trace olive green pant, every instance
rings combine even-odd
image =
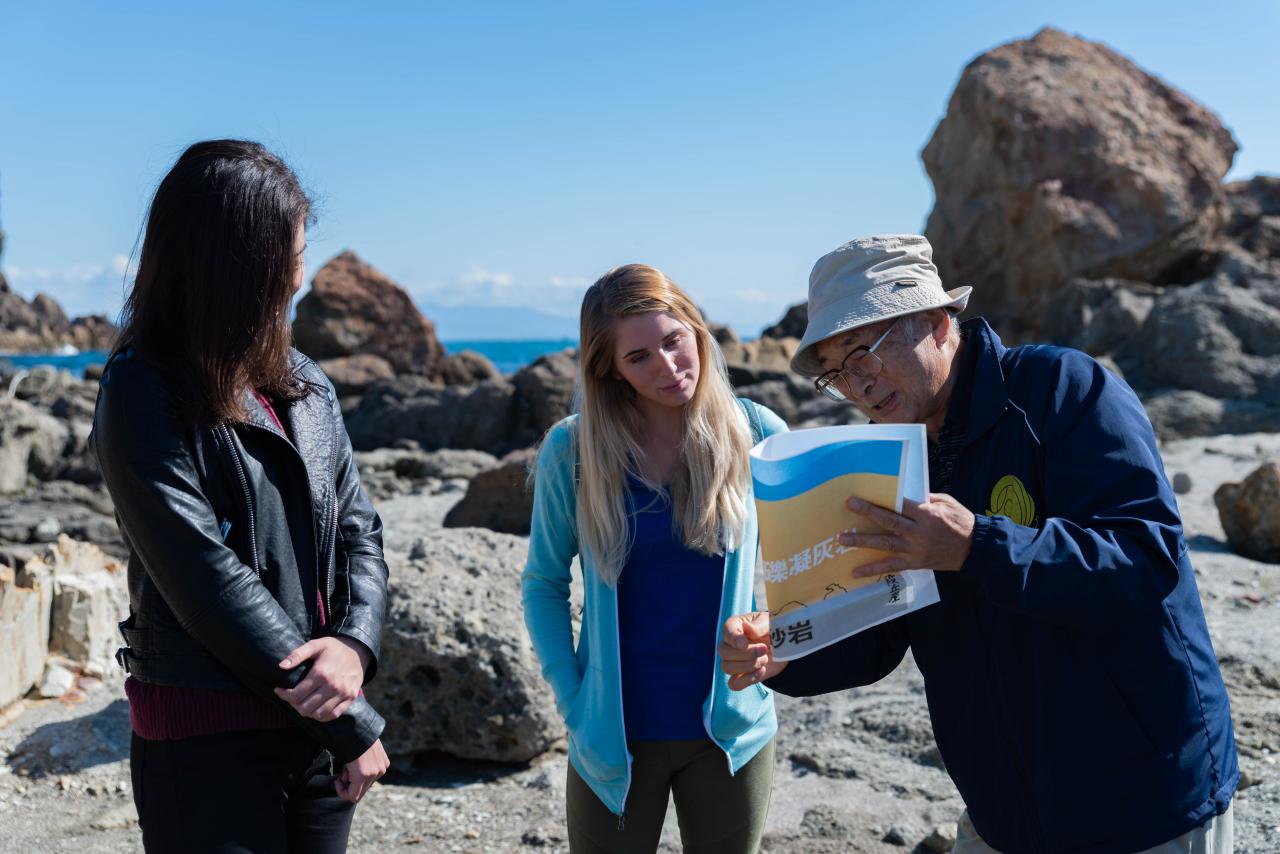
[[[632,779],[623,816],[614,815],[596,796],[570,763],[568,768],[566,813],[570,851],[574,854],[652,854],[658,847],[669,798],[674,800],[684,851],[693,854],[751,854],[759,850],[770,798],[773,772],[774,744],[772,740],[735,775],[730,774],[725,753],[710,740],[633,742],[627,745],[633,756]]]

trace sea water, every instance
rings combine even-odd
[[[502,373],[508,374],[518,370],[545,354],[559,351],[576,346],[576,339],[543,339],[539,340],[490,340],[446,341],[442,342],[450,354],[466,350],[474,350],[489,358]],[[0,354],[0,361],[6,361],[18,368],[29,368],[41,365],[67,370],[75,376],[81,376],[88,365],[105,363],[107,352],[94,350],[67,354],[61,353],[25,354]]]

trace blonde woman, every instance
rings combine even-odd
[[[635,264],[612,269],[586,292],[581,310],[578,412],[550,429],[538,456],[529,555],[522,581],[526,625],[568,731],[567,824],[572,852],[655,851],[670,795],[674,797],[685,851],[752,852],[759,847],[771,786],[776,718],[769,690],[731,692],[716,655],[719,627],[729,616],[753,608],[753,574],[758,545],[747,452],[761,437],[787,429],[773,412],[732,395],[722,356],[698,310],[676,284],[652,267]],[[575,649],[569,602],[572,562],[579,555],[585,589],[581,632]]]

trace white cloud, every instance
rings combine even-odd
[[[120,310],[129,282],[136,271],[128,256],[117,253],[105,263],[76,263],[62,266],[40,267],[5,267],[5,275],[13,290],[28,299],[40,292],[47,293],[59,302],[69,317],[91,314],[105,314],[114,320]]]
[[[431,284],[412,289],[412,295],[419,303],[450,307],[480,307],[527,308],[547,314],[575,318],[580,308],[582,294],[591,283],[587,277],[567,275],[554,275],[541,282],[527,282],[519,280],[513,273],[495,272],[478,265],[446,283]]]
[[[464,286],[499,289],[508,289],[514,284],[514,276],[508,273],[494,273],[478,265],[458,278],[458,283]]]
[[[758,288],[750,288],[739,291],[736,296],[742,302],[761,304],[773,304],[778,302],[777,298],[766,291]]]

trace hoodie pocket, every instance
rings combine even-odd
[[[625,736],[620,730],[622,722],[615,686],[610,688],[604,674],[595,668],[590,667],[585,671],[582,683],[565,719],[570,755],[579,771],[589,780],[602,783],[622,779],[626,773],[626,757]]]

